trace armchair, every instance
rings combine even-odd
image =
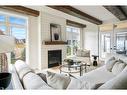
[[[86,50],[78,49],[75,56],[71,57],[70,58],[70,59],[74,59],[78,61],[81,61],[88,64],[89,65],[91,65],[90,50]]]

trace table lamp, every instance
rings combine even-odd
[[[0,35],[0,54],[12,52],[14,49],[15,45],[15,41],[14,37],[5,35]],[[10,85],[11,77],[11,73],[7,72],[3,72],[4,70],[2,68],[3,67],[2,62],[0,57],[0,70],[1,68],[0,72],[0,89],[6,89],[4,88],[8,87],[9,83]],[[7,62],[6,66],[8,64]]]

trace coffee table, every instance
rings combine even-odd
[[[75,60],[74,60],[74,64],[69,64],[65,63],[67,64],[62,64],[59,69],[60,69],[60,73],[63,72],[70,74],[71,73],[78,73],[78,71],[81,77],[83,74],[83,70],[85,69],[85,73],[87,70],[87,66],[91,66],[83,62],[78,63],[80,62]],[[82,67],[86,67],[84,68]]]

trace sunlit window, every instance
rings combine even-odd
[[[0,22],[5,22],[5,16],[4,15],[0,15]]]
[[[0,15],[0,30],[1,30],[5,33],[3,34],[13,35],[11,36],[15,37],[15,39],[16,43],[14,52],[11,53],[11,63],[13,64],[16,60],[20,59],[25,61],[26,59],[25,60],[26,56],[25,58],[26,54],[25,52],[26,50],[26,40],[27,24],[27,19],[23,17],[24,18],[20,17],[17,17],[16,15],[16,17],[11,15],[1,14]]]
[[[80,46],[80,28],[75,27],[67,26],[66,31],[67,43],[68,41],[67,50],[67,56],[75,55],[78,48],[79,50]]]

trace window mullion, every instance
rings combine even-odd
[[[71,40],[71,55],[73,55],[73,28],[71,28],[71,35],[72,33]]]
[[[7,35],[10,35],[10,27],[9,22],[9,18],[10,17],[6,16],[5,23],[7,29],[6,32]]]

